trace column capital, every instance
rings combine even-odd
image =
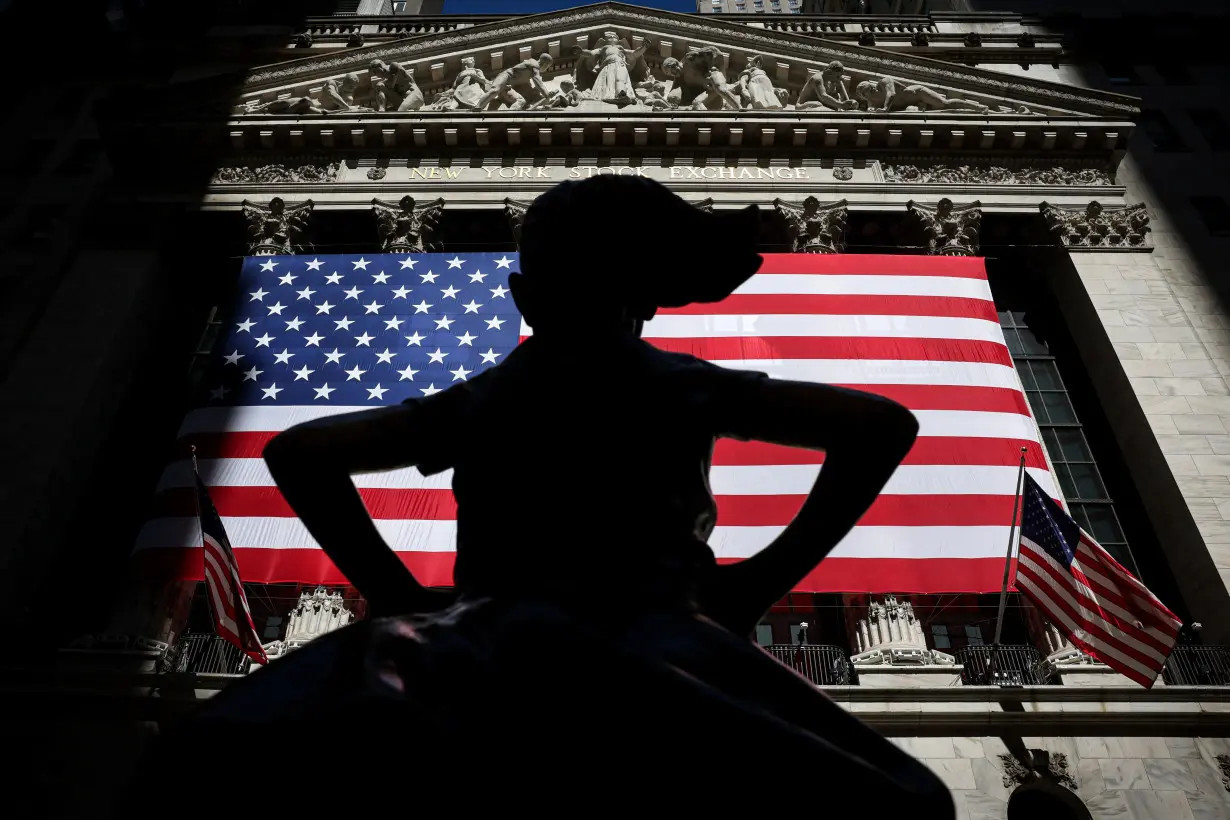
[[[906,204],[907,210],[917,230],[921,233],[922,241],[929,255],[974,256],[979,254],[981,218],[982,214],[980,200],[957,207],[950,198],[944,197],[933,207],[911,200]]]
[[[443,197],[419,206],[411,195],[405,195],[396,203],[373,199],[371,204],[377,223],[381,251],[387,253],[424,253],[437,248],[436,235],[440,216],[445,204]]]
[[[1141,203],[1121,208],[1107,210],[1095,199],[1083,208],[1062,207],[1053,205],[1045,201],[1040,204],[1039,209],[1051,232],[1064,247],[1080,250],[1122,250],[1141,249],[1149,247],[1148,236],[1150,218],[1145,204]]]
[[[845,252],[848,211],[846,199],[822,205],[815,196],[809,196],[801,203],[787,202],[779,198],[773,201],[777,211],[785,221],[792,240],[792,251],[798,253],[840,253]]]
[[[309,199],[301,203],[287,203],[280,197],[273,197],[266,206],[246,199],[242,203],[242,209],[247,222],[249,235],[248,254],[252,256],[292,255],[304,245],[302,241],[314,208],[314,202]]]
[[[860,665],[933,665],[950,666],[955,664],[955,658],[949,654],[928,648],[921,624],[914,612],[910,602],[891,595],[869,601],[867,615],[857,621],[855,632],[856,654],[851,657],[851,662]]]

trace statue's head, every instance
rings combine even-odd
[[[763,67],[763,57],[760,55],[753,55],[748,62],[748,67]]]
[[[461,61],[463,68],[468,69],[472,69],[475,65],[475,58],[466,56]]]
[[[382,75],[388,73],[389,69],[388,65],[383,61],[379,59],[374,59],[369,64],[369,71],[375,74],[380,74]]]
[[[270,202],[270,213],[273,215],[281,215],[284,210],[285,204],[283,199],[279,197],[274,197]]]
[[[603,34],[603,42],[609,45],[613,45],[618,43],[618,35],[614,32],[608,31]]]
[[[819,207],[819,199],[813,195],[809,195],[803,202],[805,213],[810,214],[816,212]]]
[[[343,91],[352,91],[358,87],[360,81],[358,73],[349,73],[342,78],[340,86]]]
[[[1095,218],[1099,216],[1103,209],[1100,203],[1095,200],[1089,203],[1086,209],[1086,216],[1089,218]]]
[[[415,199],[409,195],[403,196],[399,202],[400,207],[404,210],[412,210],[415,206]]]
[[[553,63],[553,59],[549,53],[543,52],[545,53],[540,54],[537,61],[541,69],[546,69]]]
[[[575,86],[575,85],[572,79],[568,77],[562,77],[559,82],[559,86],[562,91],[567,92],[571,91]]]
[[[677,78],[680,74],[682,70],[682,65],[680,61],[672,56],[662,61],[661,68],[664,74],[672,78]]]
[[[939,200],[937,204],[937,213],[942,216],[947,216],[952,212],[954,205],[951,199],[946,197]]]
[[[844,73],[844,65],[839,61],[832,61],[824,68],[824,73],[832,75],[840,75]]]
[[[854,93],[855,98],[869,103],[874,97],[876,92],[877,86],[876,82],[870,80],[859,82],[856,87]]]

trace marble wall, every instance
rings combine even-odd
[[[1067,756],[1067,773],[1076,783],[1075,790],[1096,820],[1230,820],[1230,793],[1217,756],[1230,754],[1230,740],[1223,738],[1148,737],[1023,737],[1024,747]],[[996,737],[897,737],[890,740],[931,768],[952,790],[959,820],[1007,820],[1007,800],[1016,785],[1010,778],[1005,786],[1005,767],[999,756],[1009,753],[1004,741]]]

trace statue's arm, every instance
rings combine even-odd
[[[703,614],[737,634],[748,634],[766,611],[790,592],[844,538],[867,511],[914,443],[919,426],[911,411],[888,399],[863,392],[818,384],[764,379],[738,398],[726,426],[735,438],[825,451],[824,466],[798,514],[785,530],[759,553],[739,563],[716,567],[700,586],[698,597]]]
[[[431,460],[438,434],[419,421],[420,406],[407,404],[323,418],[293,426],[273,438],[262,452],[270,473],[289,505],[335,565],[368,601],[374,613],[383,614],[430,611],[450,604],[453,595],[421,586],[380,535],[350,476],[357,473],[377,472],[418,465]]]

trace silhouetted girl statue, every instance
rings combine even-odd
[[[281,773],[233,809],[258,818],[331,806],[350,813],[382,806],[448,805],[563,810],[582,818],[634,803],[649,813],[662,805],[868,817],[952,818],[952,798],[934,775],[751,643],[748,636],[761,616],[819,563],[868,509],[914,441],[918,424],[907,409],[876,395],[722,368],[691,356],[661,351],[640,338],[641,326],[660,308],[721,300],[759,269],[757,208],[705,214],[649,179],[600,176],[555,186],[530,206],[522,228],[521,273],[509,276],[513,297],[534,334],[491,370],[431,397],[295,426],[271,440],[263,454],[280,490],[318,542],[380,617],[332,633],[226,689],[164,746],[164,764],[181,773],[188,765]],[[718,437],[826,450],[824,468],[794,521],[756,556],[720,567],[706,543],[717,519],[707,474]],[[431,475],[452,468],[457,508],[455,591],[422,588],[379,536],[350,476],[409,466]],[[225,798],[193,790],[191,809]]]

